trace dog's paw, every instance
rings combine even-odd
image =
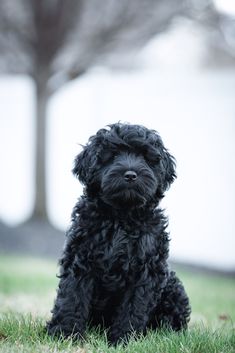
[[[46,330],[47,332],[50,336],[55,337],[61,339],[66,339],[70,338],[73,340],[83,340],[83,336],[81,332],[76,328],[74,327],[71,331],[71,328],[69,327],[58,324],[57,325],[53,325],[49,323],[48,325],[47,323]]]
[[[122,333],[119,331],[114,332],[111,331],[108,335],[108,340],[111,345],[115,346],[120,345],[118,344],[124,345],[128,344],[130,337],[131,333],[130,332]]]

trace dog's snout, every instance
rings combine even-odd
[[[125,181],[130,182],[135,181],[137,178],[137,173],[135,171],[129,170],[124,173],[124,177]]]

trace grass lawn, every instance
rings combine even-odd
[[[189,328],[186,332],[176,333],[168,331],[149,332],[147,336],[137,340],[133,337],[127,346],[108,347],[105,335],[101,335],[97,332],[89,332],[85,342],[74,343],[70,340],[59,341],[52,339],[46,335],[43,329],[46,321],[50,316],[50,310],[53,304],[57,282],[56,274],[57,270],[56,263],[45,260],[0,255],[0,353],[50,353],[62,352],[71,353],[112,353],[116,352],[123,353],[228,353],[235,352],[235,279],[188,272],[181,270],[177,271],[185,286],[190,298],[192,307],[192,317]]]

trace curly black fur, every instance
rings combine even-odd
[[[60,262],[60,282],[51,320],[47,326],[48,334],[78,337],[83,337],[86,328],[99,325],[107,330],[109,341],[115,344],[122,339],[126,339],[131,332],[145,333],[147,328],[156,328],[162,325],[168,326],[175,330],[186,328],[189,320],[190,310],[188,298],[180,281],[167,265],[169,237],[166,231],[167,221],[158,205],[164,194],[176,176],[174,159],[165,148],[159,134],[142,126],[117,123],[98,131],[96,135],[91,137],[81,153],[76,157],[73,172],[85,186],[85,192],[76,205],[72,214],[72,224],[68,232],[63,256]]]

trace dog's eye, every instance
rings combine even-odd
[[[103,163],[105,163],[109,161],[114,158],[114,153],[113,155],[112,151],[108,150],[104,150],[100,152],[97,157],[98,157],[99,160]]]
[[[157,167],[155,166],[159,165],[161,158],[161,156],[159,155],[147,155],[146,158],[147,163],[152,167]]]
[[[155,166],[159,163],[154,162],[156,161],[147,160],[148,165],[152,168],[157,167]]]

